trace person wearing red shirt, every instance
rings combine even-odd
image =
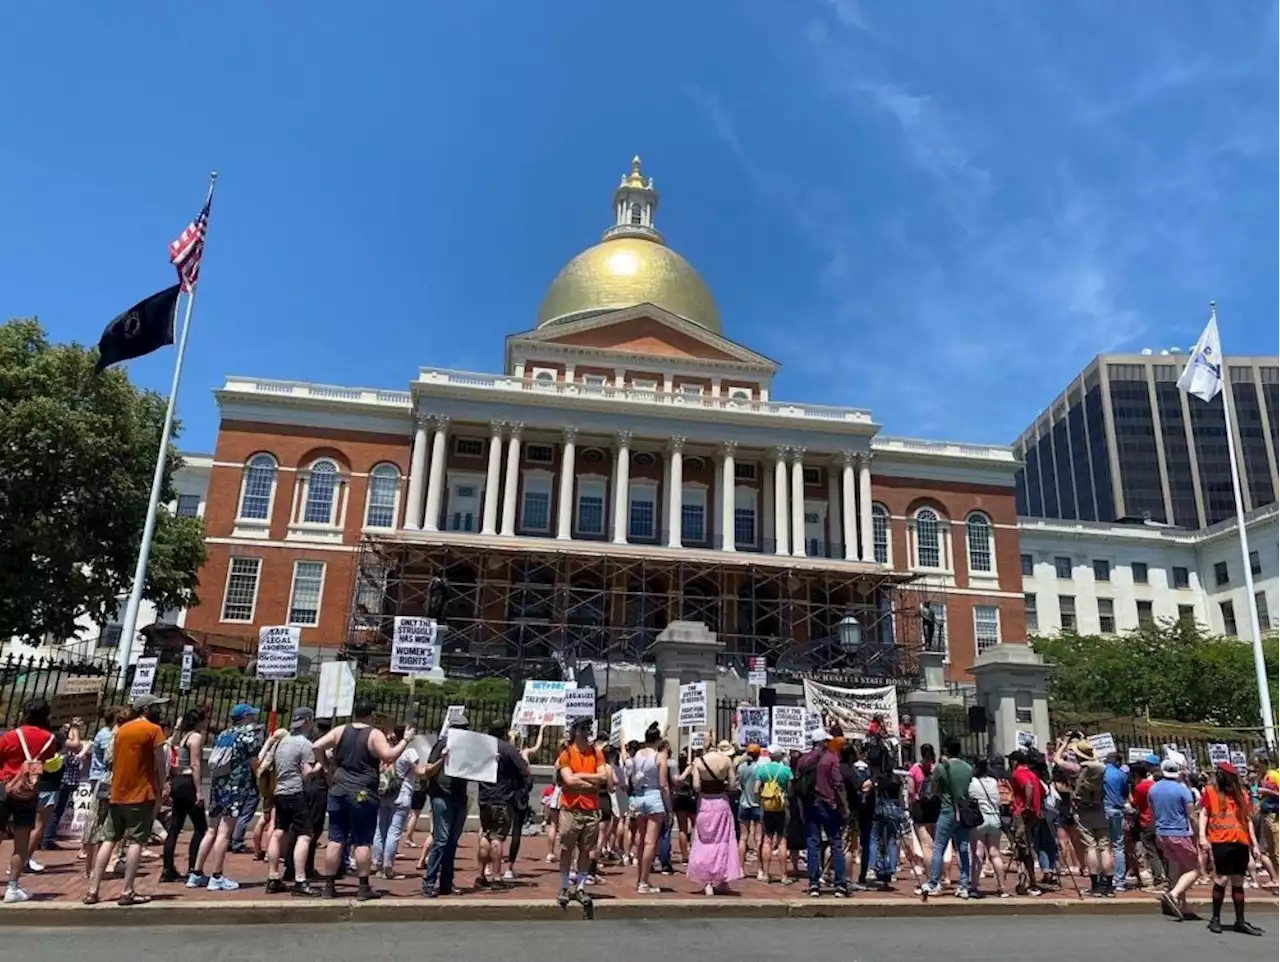
[[[18,883],[30,856],[30,841],[37,814],[38,799],[34,790],[19,797],[10,796],[4,789],[10,782],[21,774],[27,761],[46,761],[54,755],[57,749],[50,721],[50,706],[45,699],[36,699],[26,704],[22,724],[0,736],[0,832],[11,829],[13,836],[13,848],[9,864],[9,881],[3,899],[6,904],[25,902],[30,896]]]
[[[1131,802],[1135,812],[1137,825],[1135,844],[1135,853],[1138,857],[1140,872],[1139,878],[1143,885],[1154,883],[1158,889],[1164,889],[1166,882],[1165,863],[1159,851],[1154,824],[1154,817],[1149,801],[1149,794],[1155,782],[1155,770],[1159,768],[1160,760],[1156,755],[1148,755],[1146,759],[1131,766],[1131,772],[1141,773],[1131,793]]]
[[[1010,777],[1013,848],[1014,859],[1020,864],[1025,875],[1025,887],[1028,894],[1035,896],[1042,894],[1036,883],[1036,865],[1035,842],[1042,823],[1044,789],[1040,780],[1029,767],[1027,753],[1018,749],[1009,756],[1012,772]]]

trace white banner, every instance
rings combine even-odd
[[[356,684],[356,679],[352,663],[344,661],[322,662],[317,693],[316,716],[322,718],[348,717],[352,714]]]
[[[406,616],[396,616],[394,622],[390,670],[394,673],[416,675],[429,673],[438,665],[439,655],[437,624],[434,619]]]
[[[194,650],[192,645],[185,645],[183,648],[181,672],[179,686],[181,691],[185,692],[190,690],[192,686],[194,663]]]
[[[519,723],[527,725],[564,727],[566,723],[565,707],[566,699],[566,692],[576,686],[574,682],[528,680],[525,684],[524,694],[522,700],[524,707]]]
[[[1113,735],[1109,731],[1088,736],[1088,740],[1095,750],[1095,755],[1100,761],[1117,750]]]
[[[769,744],[770,736],[770,710],[766,708],[743,707],[738,709],[738,719],[737,740],[740,747],[755,744],[764,747]]]
[[[899,715],[896,688],[892,686],[866,689],[850,689],[821,684],[805,678],[804,683],[806,709],[823,717],[831,716],[840,726],[846,738],[862,739],[873,716],[880,715],[883,722],[883,731],[886,737],[896,740],[899,736]]]
[[[130,700],[152,693],[158,662],[158,657],[139,657],[135,664],[135,670],[130,691]]]
[[[708,724],[707,689],[706,682],[696,682],[679,687],[679,704],[678,727],[687,729],[692,728],[705,728]]]
[[[292,626],[261,627],[259,634],[259,644],[257,656],[257,678],[268,680],[288,680],[296,678],[298,673],[298,658],[301,628]]]
[[[807,749],[804,725],[805,710],[798,706],[774,706],[772,710],[772,732],[773,742],[783,748],[802,751]]]

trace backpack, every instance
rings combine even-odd
[[[210,777],[214,779],[227,777],[231,771],[236,739],[236,733],[234,729],[226,729],[219,734],[210,753],[208,768]]]
[[[1081,766],[1081,771],[1076,783],[1075,796],[1078,805],[1083,808],[1096,808],[1102,806],[1103,796],[1103,774],[1105,770],[1102,766],[1095,763],[1088,763]]]
[[[811,804],[816,796],[816,785],[818,766],[818,761],[810,765],[797,765],[793,780],[795,795],[800,801],[806,804]]]
[[[394,765],[382,767],[379,774],[379,796],[390,798],[397,796],[401,788],[403,781],[402,777],[397,773]]]
[[[759,795],[760,806],[764,812],[777,813],[784,811],[786,804],[786,798],[777,778],[775,777],[764,780]]]
[[[5,797],[22,801],[28,800],[36,796],[38,783],[43,770],[43,762],[39,759],[55,740],[52,733],[38,753],[34,757],[30,752],[20,726],[16,731],[24,757],[19,769],[4,785]]]

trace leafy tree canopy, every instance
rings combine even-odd
[[[14,636],[36,642],[47,635],[60,640],[76,635],[76,618],[87,615],[102,623],[113,618],[120,596],[129,591],[147,507],[166,403],[163,398],[133,386],[123,372],[114,369],[95,376],[96,351],[75,344],[51,345],[37,320],[13,320],[0,327],[0,638]],[[195,605],[196,572],[205,559],[201,521],[159,512],[144,594],[159,610]],[[168,454],[162,502],[173,500],[172,475],[183,463],[172,445]]]
[[[1212,635],[1193,622],[1163,619],[1122,635],[1082,635],[1071,633],[1031,638],[1032,647],[1055,667],[1050,679],[1050,697],[1055,707],[1068,712],[1101,712],[1130,717],[1144,716],[1194,724],[1211,724],[1229,727],[1255,727],[1261,724],[1251,645],[1247,641]],[[1277,699],[1276,679],[1280,656],[1275,634],[1263,639],[1273,706]]]

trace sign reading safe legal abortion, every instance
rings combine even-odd
[[[679,693],[679,714],[678,725],[682,728],[690,728],[705,727],[708,723],[707,689],[705,682],[697,682],[680,686]]]
[[[408,674],[428,673],[437,666],[439,649],[436,643],[438,633],[437,624],[434,619],[409,616],[397,616],[394,620],[394,628],[390,669],[393,673]]]
[[[289,680],[297,677],[300,640],[300,628],[288,626],[262,627],[259,633],[259,645],[257,661],[257,677],[266,680]]]

